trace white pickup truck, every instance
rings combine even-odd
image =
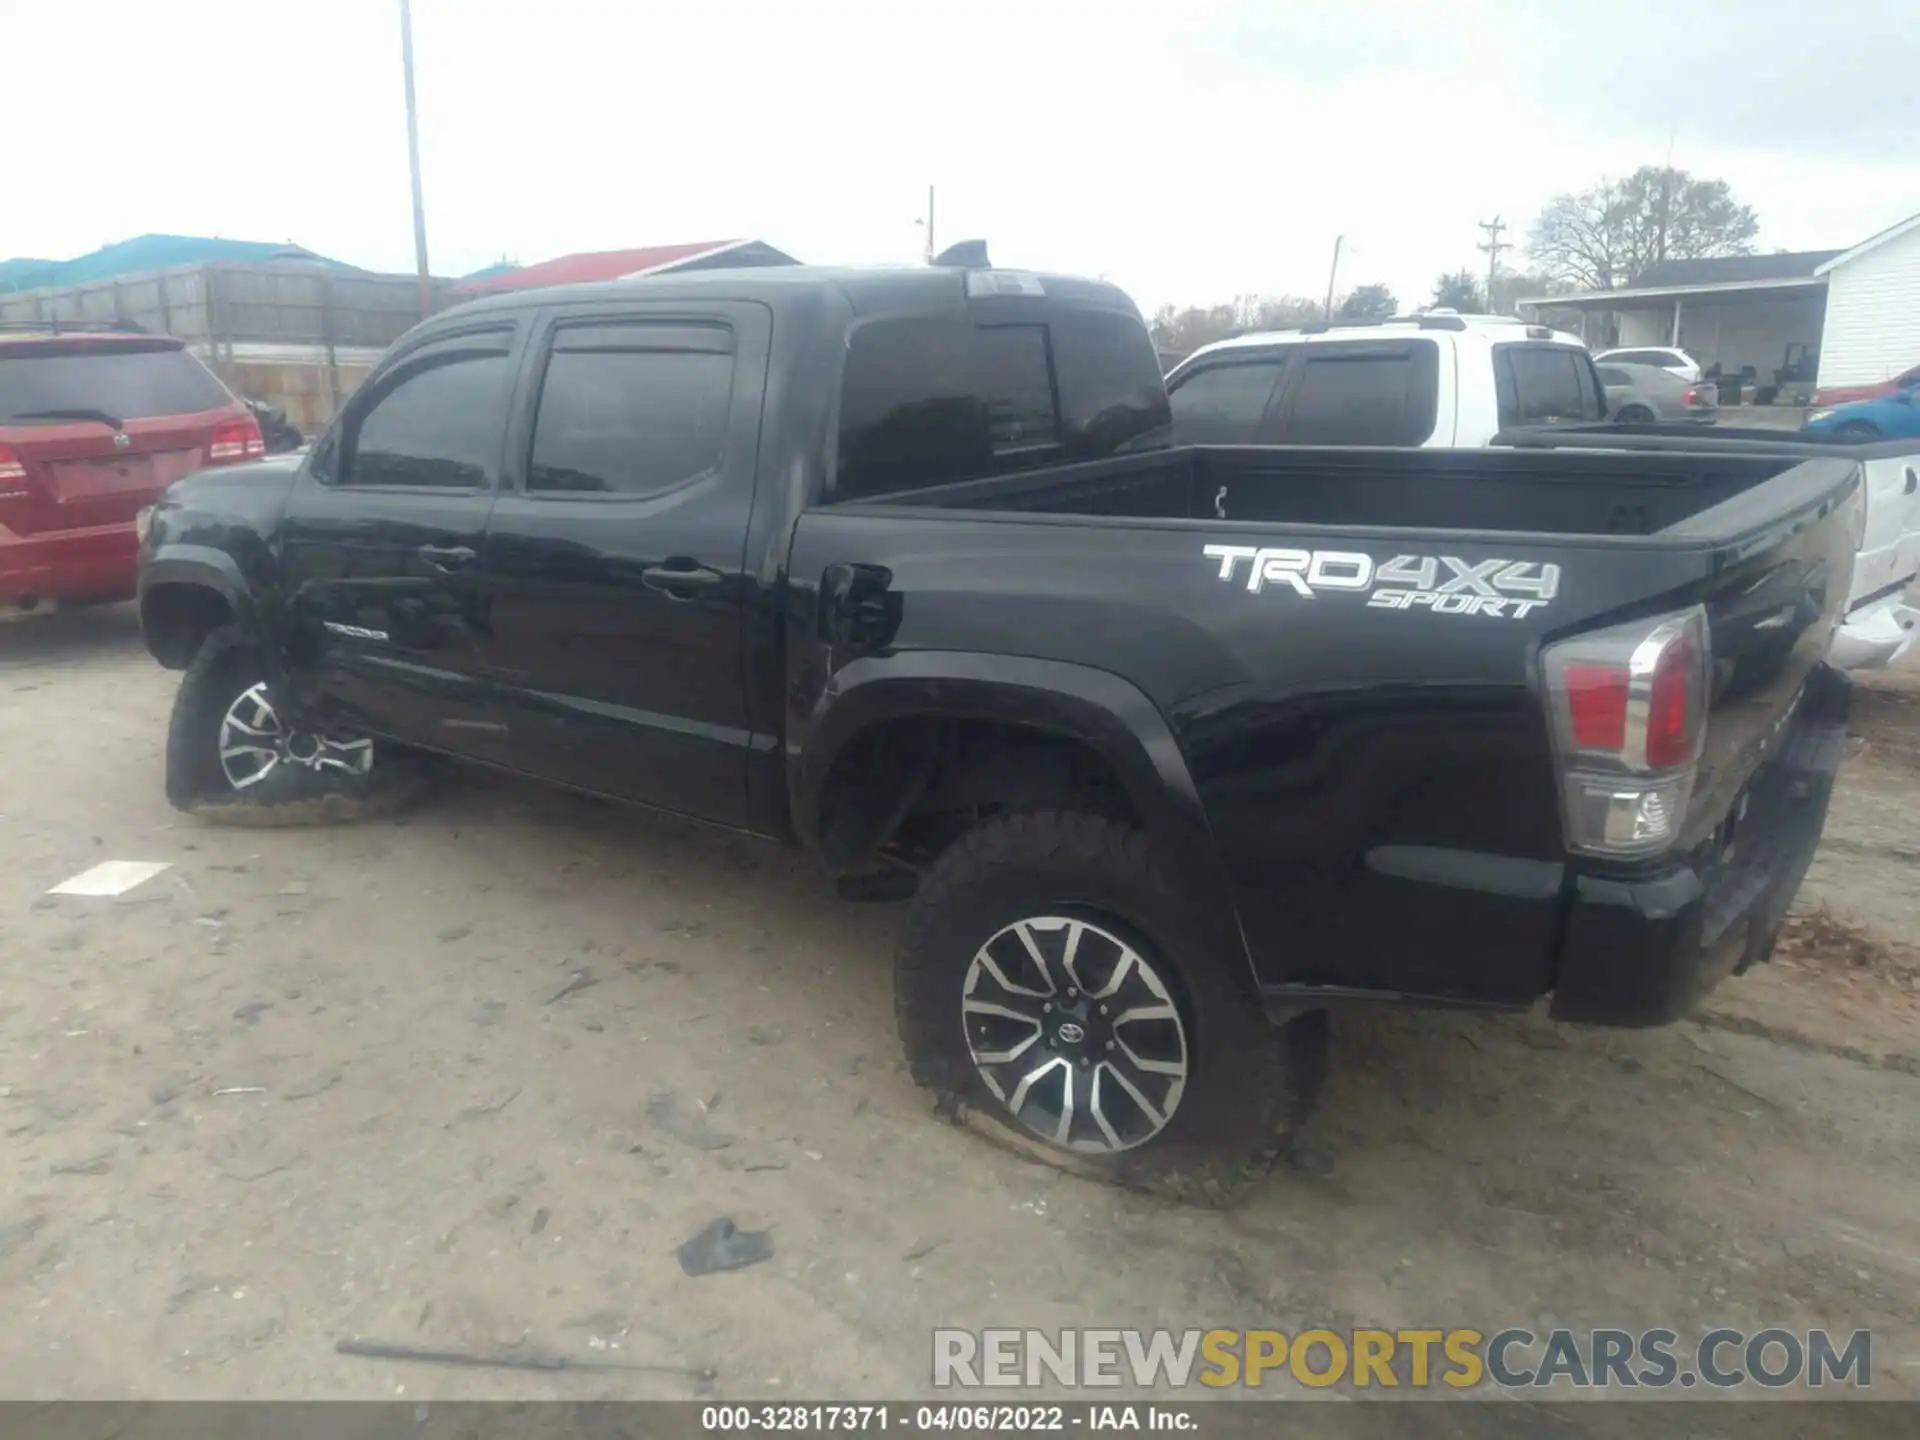
[[[1250,334],[1203,347],[1179,363],[1167,376],[1176,444],[1362,446],[1474,449],[1495,444],[1590,445],[1592,431],[1605,427],[1609,449],[1640,443],[1656,448],[1684,434],[1688,447],[1755,453],[1772,447],[1844,455],[1864,464],[1868,502],[1848,605],[1828,658],[1848,670],[1884,666],[1903,656],[1920,630],[1920,612],[1907,598],[1920,573],[1920,442],[1908,440],[1854,446],[1792,432],[1691,426],[1607,426],[1604,389],[1585,344],[1572,335],[1506,317],[1432,313],[1384,322]]]
[[[1389,445],[1428,448],[1484,447],[1502,430],[1541,424],[1596,422],[1606,418],[1606,396],[1586,346],[1575,336],[1507,317],[1471,316],[1441,310],[1408,319],[1251,334],[1209,345],[1187,357],[1166,376],[1177,444]]]

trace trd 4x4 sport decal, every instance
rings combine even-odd
[[[1548,604],[1557,594],[1561,568],[1556,564],[1492,558],[1473,562],[1452,556],[1399,555],[1380,563],[1366,553],[1229,545],[1206,545],[1202,555],[1218,562],[1218,579],[1230,583],[1244,577],[1247,590],[1256,594],[1275,586],[1310,601],[1323,591],[1340,593],[1368,592],[1368,607],[1402,609],[1429,608],[1436,614],[1478,615],[1519,619]]]

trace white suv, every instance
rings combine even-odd
[[[1702,366],[1683,350],[1667,347],[1641,347],[1637,348],[1618,348],[1601,353],[1595,357],[1596,363],[1641,364],[1662,369],[1690,383],[1698,383],[1702,377]]]
[[[1204,347],[1179,364],[1167,377],[1176,444],[1364,445],[1453,448],[1485,446],[1499,431],[1516,427],[1605,419],[1605,393],[1588,352],[1575,336],[1510,318],[1436,312],[1412,318],[1246,335]]]

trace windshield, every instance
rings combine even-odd
[[[39,425],[71,424],[78,420],[98,419],[100,423],[206,411],[232,404],[231,396],[211,372],[184,349],[176,347],[145,349],[117,345],[113,347],[47,349],[23,346],[17,354],[0,347],[0,424]]]

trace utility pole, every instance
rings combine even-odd
[[[1498,268],[1498,256],[1502,250],[1512,248],[1511,244],[1500,240],[1500,234],[1506,228],[1502,219],[1497,214],[1492,221],[1478,223],[1478,227],[1486,233],[1488,239],[1476,247],[1488,255],[1486,301],[1489,312],[1494,312],[1494,289]]]
[[[1669,143],[1661,174],[1661,186],[1655,243],[1654,264],[1662,263],[1667,257],[1667,252],[1672,200],[1673,152],[1678,127],[1671,127]]]
[[[1333,314],[1333,304],[1337,278],[1337,271],[1344,239],[1344,235],[1337,235],[1334,246],[1325,304],[1325,318],[1330,324]]]
[[[402,50],[416,264],[418,279],[418,304],[423,319],[431,311],[431,286],[422,189],[415,93],[410,0],[399,0],[402,37]]]
[[[927,211],[924,222],[925,234],[925,261],[928,265],[932,264],[937,253],[935,239],[935,187],[930,184],[928,188]]]

